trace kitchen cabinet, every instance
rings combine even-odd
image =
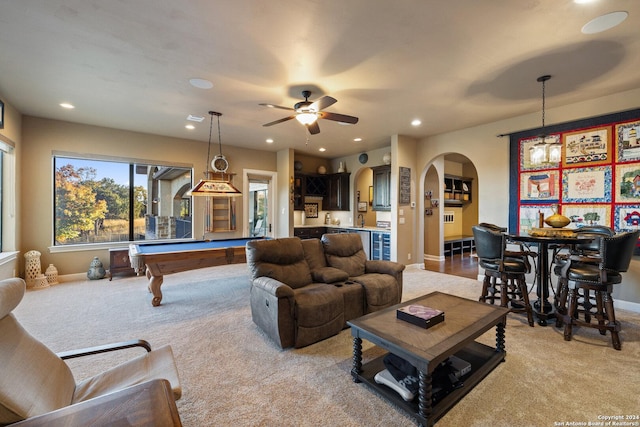
[[[444,179],[445,188],[444,193],[444,198],[445,206],[460,206],[472,202],[472,183],[473,179],[445,174]]]
[[[390,191],[391,173],[391,169],[390,165],[385,165],[383,166],[373,167],[373,197],[372,210],[377,211],[391,211],[391,196]]]
[[[304,210],[305,196],[325,197],[327,193],[327,175],[322,175],[295,174],[293,186],[293,200],[294,210]]]
[[[294,230],[294,236],[301,238],[301,239],[320,238],[327,232],[327,227],[295,227]]]
[[[328,210],[332,211],[341,210],[349,210],[349,200],[350,190],[349,192],[350,185],[349,181],[350,173],[338,173],[327,175],[327,188],[326,195],[323,200],[323,210]]]

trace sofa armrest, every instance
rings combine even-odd
[[[294,297],[293,289],[287,285],[281,282],[271,278],[264,276],[256,278],[252,282],[252,286],[259,288],[272,295],[278,298],[290,297]]]
[[[348,273],[344,271],[337,268],[331,267],[323,267],[311,271],[312,277],[314,282],[325,283],[329,284],[344,281],[348,279]]]
[[[392,261],[380,260],[367,260],[365,264],[365,273],[375,273],[388,274],[396,277],[405,270],[405,265],[403,264]]]

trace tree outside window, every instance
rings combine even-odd
[[[186,194],[191,185],[191,168],[107,161],[55,156],[54,160],[55,188],[55,222],[54,245],[86,244],[125,241],[186,238],[192,235],[190,198]]]

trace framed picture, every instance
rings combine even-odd
[[[618,203],[640,203],[640,163],[636,163],[634,164],[620,164],[616,165],[615,174],[616,179],[615,186],[616,192],[615,201]]]
[[[564,153],[563,162],[563,166],[594,165],[611,162],[611,149],[612,145],[611,134],[611,126],[607,126],[596,128],[566,133],[563,136]]]
[[[4,127],[4,104],[2,100],[0,100],[0,129],[3,129]]]
[[[367,212],[367,202],[358,202],[358,212]]]
[[[612,199],[611,195],[612,191],[611,186],[611,166],[598,166],[600,167],[567,169],[563,170],[562,184],[563,190],[562,200],[566,203],[611,203]]]
[[[561,213],[572,221],[566,228],[580,228],[584,226],[599,225],[610,226],[611,210],[611,205],[607,204],[580,204],[576,205],[563,205]]]
[[[640,135],[640,120],[633,121],[615,125],[616,139],[616,152],[618,161],[624,162],[640,160],[640,139],[638,138]]]
[[[304,209],[306,218],[318,218],[318,203],[305,203],[304,205]]]
[[[518,233],[524,233],[534,228],[539,228],[539,218],[541,212],[544,218],[546,218],[554,214],[553,210],[551,205],[520,205],[519,216]]]
[[[553,135],[548,135],[545,139],[546,144],[543,149],[544,157],[539,163],[534,163],[532,157],[532,153],[537,152],[533,147],[542,142],[542,138],[538,137],[524,139],[520,140],[520,166],[521,170],[537,170],[558,168],[560,164],[560,160],[548,161],[549,155],[549,145],[560,145],[560,134],[555,134]]]
[[[557,203],[559,199],[560,183],[560,174],[559,170],[551,170],[553,171],[529,172],[520,174],[520,198],[522,202],[542,202]]]
[[[614,217],[614,225],[613,227],[616,232],[620,232],[626,230],[635,230],[640,229],[640,205],[621,205],[615,206]]]

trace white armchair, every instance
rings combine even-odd
[[[18,321],[12,312],[22,299],[25,293],[26,287],[24,280],[17,277],[0,281],[0,425],[6,425],[49,412],[154,379],[166,379],[170,383],[175,399],[179,399],[182,393],[171,346],[164,346],[152,351],[147,341],[137,340],[56,354],[28,333]],[[141,347],[146,349],[146,353],[114,367],[100,374],[77,383],[70,369],[64,359],[118,350],[132,347]]]

